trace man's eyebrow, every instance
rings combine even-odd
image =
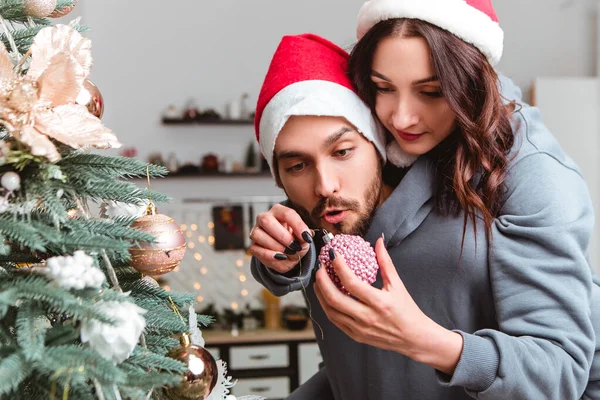
[[[344,126],[337,131],[330,135],[326,140],[324,144],[324,147],[328,147],[332,145],[336,142],[347,133],[356,131],[348,126]]]
[[[329,135],[324,142],[323,147],[328,147],[332,145],[349,132],[355,132],[355,129],[348,126],[343,126],[343,127]],[[309,154],[299,151],[295,150],[291,150],[285,151],[285,150],[277,154],[277,159],[308,158],[311,156]]]

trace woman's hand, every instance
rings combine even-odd
[[[257,215],[256,222],[249,235],[252,243],[248,251],[266,266],[280,273],[288,272],[296,266],[301,258],[308,252],[309,244],[312,240],[311,231],[303,221],[296,211],[277,203],[268,211]]]
[[[345,295],[334,285],[323,267],[316,274],[315,292],[329,320],[356,341],[386,350],[392,350],[429,365],[447,374],[452,374],[460,358],[463,342],[461,335],[441,327],[425,315],[410,296],[398,274],[381,239],[378,239],[375,249],[383,283],[382,289],[375,288],[360,279],[348,268],[342,255],[337,254],[332,264],[343,285],[353,297]]]

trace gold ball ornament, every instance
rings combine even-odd
[[[185,332],[181,338],[181,345],[169,351],[167,356],[183,363],[187,366],[187,372],[184,374],[182,382],[176,386],[165,389],[165,393],[170,400],[202,400],[207,398],[217,383],[218,377],[218,368],[215,360],[209,352],[202,347],[191,344],[190,335]]]
[[[155,243],[145,242],[141,242],[129,250],[131,257],[131,266],[144,275],[155,276],[161,275],[171,271],[179,264],[185,255],[186,247],[186,240],[181,228],[173,219],[165,215],[156,213],[156,209],[152,203],[148,207],[145,215],[135,220],[131,227],[153,235],[155,238]]]
[[[88,79],[86,79],[83,84],[83,88],[78,95],[75,101],[77,104],[86,106],[86,107],[90,113],[100,119],[103,115],[104,103],[103,97],[97,86],[92,82]]]
[[[65,16],[71,12],[74,8],[78,1],[79,0],[72,0],[72,5],[63,7],[51,13],[48,17],[53,18],[57,18]]]
[[[44,18],[48,17],[52,13],[53,13],[57,5],[57,0],[24,0],[24,10],[27,15],[31,17],[38,18]]]

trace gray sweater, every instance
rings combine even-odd
[[[271,271],[254,258],[251,271],[257,280],[278,296],[301,288],[300,280],[309,285],[306,293],[315,319],[323,329],[324,335],[314,326],[325,366],[316,377],[292,395],[293,399],[377,400],[382,399],[465,399],[471,396],[481,399],[580,399],[588,382],[590,365],[596,348],[595,334],[590,315],[593,282],[587,256],[594,219],[588,189],[578,168],[542,123],[538,109],[524,105],[514,118],[516,137],[503,206],[492,227],[492,242],[486,242],[483,224],[478,220],[477,235],[468,225],[463,253],[459,262],[463,217],[440,216],[434,209],[434,165],[427,155],[420,157],[376,214],[365,239],[373,244],[384,232],[388,251],[407,289],[423,312],[439,324],[460,333],[464,339],[463,351],[453,377],[446,376],[403,355],[355,342],[327,320],[310,284],[313,257],[307,257],[303,277],[288,278]],[[504,97],[520,100],[520,94],[510,80],[502,80]],[[590,385],[587,398],[599,398],[596,385]],[[597,369],[590,379],[600,379]],[[382,287],[379,276],[374,287]],[[599,330],[600,315],[594,322]],[[599,306],[596,291],[595,309]]]

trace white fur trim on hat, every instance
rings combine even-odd
[[[290,116],[322,116],[343,117],[350,123],[367,139],[373,143],[382,157],[386,161],[385,136],[382,128],[374,119],[369,109],[356,93],[341,85],[329,81],[317,80],[311,80],[297,82],[286,87],[280,91],[272,98],[264,109],[259,125],[261,151],[269,165],[272,173],[274,174],[273,156],[276,138]]]
[[[386,146],[387,154],[388,163],[389,162],[398,167],[407,167],[413,164],[419,156],[406,153],[401,148],[398,142],[394,139]]]
[[[381,21],[394,18],[410,18],[422,20],[428,22],[452,33],[466,42],[475,46],[486,56],[491,65],[497,64],[502,55],[504,34],[498,23],[485,13],[468,4],[465,0],[371,0],[365,2],[359,11],[357,31],[357,39],[361,39],[371,27]]]

